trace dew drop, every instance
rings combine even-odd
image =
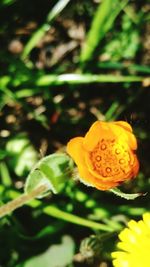
[[[96,158],[96,161],[99,161],[97,162],[101,161],[101,156],[96,156],[95,160]]]
[[[107,173],[110,173],[111,172],[111,168],[107,167],[106,170]]]
[[[117,148],[115,151],[115,152],[117,155],[121,153],[120,149]]]
[[[101,145],[101,150],[105,150],[106,149],[106,145],[104,144]]]
[[[124,159],[120,159],[119,162],[121,164],[125,163],[125,160]]]

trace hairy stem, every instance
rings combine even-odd
[[[47,186],[46,185],[42,185],[38,187],[31,192],[30,193],[21,195],[17,198],[0,207],[0,218],[6,215],[7,215],[16,209],[22,206],[39,195],[47,190]]]
[[[121,226],[117,224],[115,225],[110,225],[104,224],[97,222],[92,221],[88,219],[83,218],[73,214],[71,214],[65,211],[63,211],[58,208],[54,206],[45,206],[43,210],[44,213],[55,218],[59,219],[75,224],[93,229],[108,232],[117,232],[121,230]],[[0,207],[0,218],[12,212],[16,209],[24,205],[25,204],[27,204],[32,207],[32,203],[27,203],[32,200],[43,193],[43,192],[47,191],[47,186],[45,185],[41,185],[35,189],[31,192],[27,194],[20,195],[15,199]],[[36,207],[39,207],[42,203],[38,200],[36,200]]]

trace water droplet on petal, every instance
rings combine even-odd
[[[104,144],[101,145],[101,150],[105,150],[106,149],[106,145]]]
[[[106,170],[107,173],[110,173],[111,172],[111,168],[107,167]]]
[[[121,153],[120,149],[117,148],[115,151],[115,152],[117,155]]]
[[[97,162],[101,161],[101,156],[96,156],[96,161],[99,161]]]
[[[119,162],[120,164],[124,164],[125,162],[125,160],[124,159],[120,159]]]

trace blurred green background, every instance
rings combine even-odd
[[[66,143],[74,136],[83,136],[95,120],[111,121],[116,120],[125,120],[131,124],[138,140],[138,155],[140,162],[140,171],[137,179],[122,185],[121,189],[125,192],[131,193],[138,192],[149,192],[150,180],[150,133],[150,77],[150,31],[149,18],[150,4],[145,0],[84,0],[80,1],[66,0],[0,0],[0,7],[0,161],[0,200],[2,204],[17,197],[23,190],[25,179],[35,162],[43,156],[58,151],[64,151]],[[45,213],[42,207],[57,207],[62,211],[111,226],[119,226],[123,227],[130,218],[139,219],[142,213],[149,210],[149,194],[132,201],[128,201],[117,197],[109,192],[102,192],[74,181],[69,181],[60,194],[31,202],[0,221],[0,267],[107,267],[112,266],[110,252],[114,250],[118,234],[107,234],[88,227],[73,224],[57,218],[50,212]]]

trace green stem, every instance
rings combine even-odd
[[[117,228],[119,227],[115,227],[113,228],[109,226],[99,223],[89,220],[81,218],[81,217],[62,211],[57,208],[53,206],[48,206],[50,207],[45,207],[43,211],[44,211],[45,214],[49,215],[58,219],[65,220],[65,221],[70,222],[74,224],[81,225],[85,227],[91,228],[96,230],[100,230],[110,232],[112,232],[117,230],[121,230]]]
[[[0,218],[7,215],[12,212],[16,209],[22,206],[36,197],[39,196],[39,195],[47,190],[47,186],[43,185],[40,186],[35,189],[30,193],[21,195],[15,199],[0,207]]]
[[[66,212],[61,210],[56,207],[52,206],[48,206],[43,209],[44,213],[55,218],[59,219],[75,224],[93,229],[98,230],[109,232],[121,231],[120,230],[120,228],[117,224],[112,226],[107,225],[99,223],[86,219],[80,217]],[[30,193],[17,196],[19,194],[13,191],[12,194],[14,198],[14,196],[17,198],[0,207],[0,217],[7,215],[11,212],[20,207],[26,204],[32,207],[38,207],[41,205],[41,201],[37,200],[34,200],[34,204],[36,205],[32,205],[33,201],[29,203],[27,203],[43,193],[43,192],[47,191],[47,187],[45,185],[41,185]]]

